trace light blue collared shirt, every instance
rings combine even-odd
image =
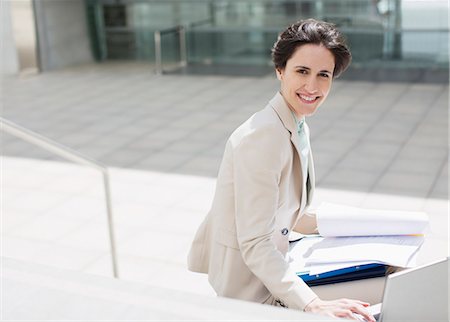
[[[302,117],[299,121],[297,118],[295,114],[291,110],[296,125],[297,127],[297,132],[299,140],[299,148],[300,152],[301,164],[303,178],[303,182],[306,182],[308,169],[308,161],[310,150],[310,144],[309,139],[305,130],[305,117]]]

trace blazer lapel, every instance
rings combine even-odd
[[[270,102],[270,104],[274,110],[275,110],[283,124],[286,129],[290,132],[291,136],[291,141],[295,147],[300,160],[299,140],[297,132],[297,127],[294,121],[291,110],[290,110],[281,94],[278,91],[277,93]]]
[[[291,141],[295,148],[297,152],[298,158],[301,164],[300,150],[299,145],[299,140],[297,130],[297,126],[292,115],[292,113],[281,94],[278,92],[269,103],[278,115],[284,126],[290,133],[291,137],[290,136]],[[311,203],[313,195],[313,191],[315,186],[315,180],[314,167],[312,154],[311,150],[308,159],[308,168],[306,181],[303,177],[302,182],[306,182],[306,189],[302,189],[304,195],[305,191],[307,194],[302,196],[301,209],[303,209]],[[306,134],[309,139],[309,129],[310,128],[306,127]],[[299,168],[299,174],[302,178],[302,172]]]

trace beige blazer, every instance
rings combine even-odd
[[[285,255],[288,249],[289,234],[311,201],[314,188],[314,167],[311,153],[309,158],[308,177],[302,178],[296,125],[291,112],[280,93],[277,93],[264,109],[256,113],[234,131],[227,142],[217,181],[216,190],[211,209],[196,233],[188,258],[188,269],[197,272],[208,273],[209,281],[218,295],[233,298],[271,304],[280,304],[301,310],[317,296],[295,273],[289,266]]]

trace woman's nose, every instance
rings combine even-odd
[[[305,89],[310,93],[314,93],[318,91],[318,85],[317,80],[315,77],[311,76],[312,77],[308,77],[305,84]]]

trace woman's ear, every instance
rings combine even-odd
[[[283,79],[283,70],[276,68],[276,73],[278,80],[282,81]]]

